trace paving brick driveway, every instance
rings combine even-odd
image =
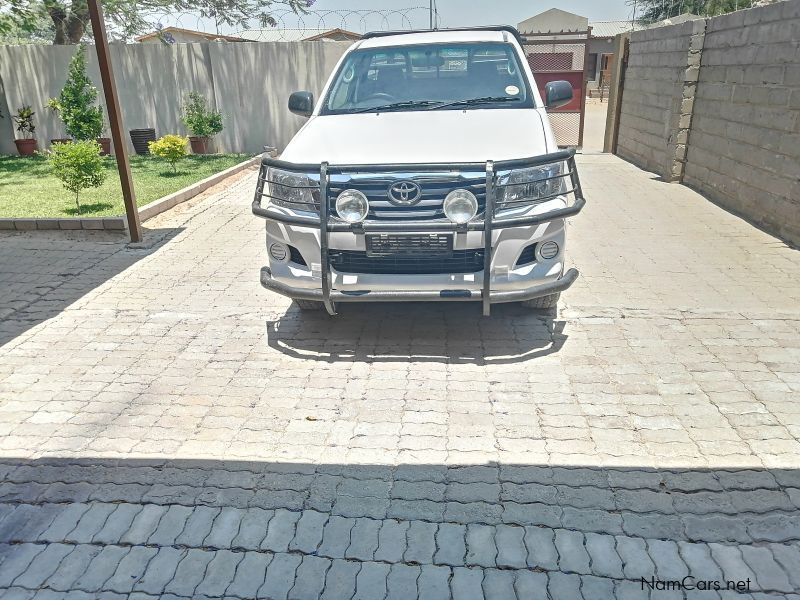
[[[571,256],[583,274],[554,319],[505,305],[483,320],[477,304],[345,306],[338,318],[301,314],[257,284],[263,257],[263,224],[249,213],[253,173],[214,194],[149,221],[148,246],[129,249],[116,238],[9,234],[0,236],[0,592],[2,598],[479,598],[677,598],[683,592],[642,590],[641,579],[749,580],[753,598],[800,598],[800,566],[800,264],[797,253],[684,188],[664,183],[611,156],[583,156],[580,163],[589,204],[570,229]],[[752,597],[711,591],[686,594],[698,598]]]

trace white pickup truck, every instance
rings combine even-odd
[[[337,303],[384,301],[480,301],[487,316],[492,303],[521,302],[533,308],[554,308],[561,293],[577,279],[578,270],[565,268],[565,218],[581,211],[584,201],[572,151],[558,149],[545,109],[569,103],[573,94],[569,82],[548,82],[542,100],[524,53],[519,33],[511,26],[411,32],[369,33],[344,54],[316,103],[310,92],[296,92],[290,96],[288,110],[309,118],[278,158],[263,157],[252,212],[266,219],[266,244],[270,263],[261,270],[262,286],[293,299],[301,309],[322,308],[335,315]]]

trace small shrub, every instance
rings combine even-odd
[[[216,110],[209,109],[205,98],[196,92],[191,92],[183,107],[184,115],[183,113],[182,120],[193,136],[201,137],[210,137],[215,135],[222,131],[223,127],[222,122],[222,113]]]
[[[158,157],[168,161],[172,168],[173,172],[176,172],[176,162],[187,155],[187,148],[188,138],[178,135],[169,134],[164,136],[157,140],[148,142],[148,145],[151,153]]]
[[[21,133],[22,139],[31,139],[35,130],[35,126],[33,121],[33,117],[35,113],[29,105],[24,105],[17,110],[16,114],[12,118],[17,125],[16,130]]]
[[[63,122],[68,135],[77,140],[94,140],[102,135],[104,128],[102,107],[95,105],[98,95],[98,90],[93,85],[86,71],[86,47],[81,44],[70,62],[68,76],[65,84],[58,97],[49,100],[47,106],[56,111]]]
[[[104,181],[106,174],[103,167],[103,161],[100,154],[102,147],[94,140],[79,141],[55,144],[49,153],[49,162],[53,173],[62,183],[67,190],[75,194],[75,200],[78,214],[81,210],[79,196],[81,190],[92,187],[99,187]]]

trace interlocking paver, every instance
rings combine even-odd
[[[552,316],[500,304],[483,320],[470,304],[342,306],[336,319],[291,308],[288,300],[260,289],[256,272],[264,262],[263,225],[246,210],[255,180],[251,173],[150,222],[144,246],[128,246],[123,239],[38,232],[0,235],[0,555],[0,596],[121,598],[132,588],[130,600],[279,597],[442,597],[453,596],[645,598],[640,577],[747,578],[763,589],[749,598],[787,597],[800,587],[800,541],[797,407],[800,274],[795,252],[682,187],[666,186],[612,156],[579,156],[588,205],[571,226],[569,256],[584,273]]]

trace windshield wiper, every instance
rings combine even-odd
[[[379,112],[390,110],[397,110],[407,108],[411,108],[424,107],[439,104],[437,101],[425,100],[411,100],[407,101],[398,102],[361,109],[352,112],[356,113]]]
[[[471,106],[475,105],[497,103],[515,101],[519,101],[522,99],[518,97],[500,96],[489,96],[483,97],[456,101],[444,103],[440,103],[437,105],[430,108],[429,110],[437,110],[443,108],[454,106]]]

